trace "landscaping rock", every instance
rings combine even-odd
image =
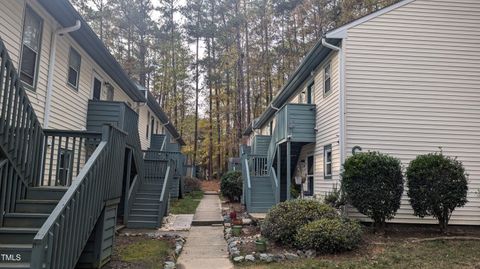
[[[242,219],[242,224],[245,225],[250,225],[252,222],[253,221],[249,218],[246,218]]]
[[[252,255],[246,255],[245,258],[246,261],[254,262],[255,261],[255,257]]]
[[[288,260],[295,260],[299,258],[299,256],[297,254],[288,252],[286,253],[285,254],[285,258]]]
[[[261,253],[259,256],[259,258],[260,260],[268,263],[272,262],[274,258],[273,255],[269,254]]]
[[[235,263],[236,262],[238,263],[244,261],[245,258],[242,256],[238,256],[233,259]]]
[[[305,253],[301,250],[297,250],[296,254],[300,257],[304,257],[305,255]]]
[[[171,261],[168,261],[164,263],[164,269],[174,269],[176,268],[176,264],[175,263]]]
[[[282,261],[286,259],[285,255],[281,254],[278,254],[273,256],[274,261],[278,262],[281,261]]]
[[[316,251],[314,250],[309,250],[305,251],[305,256],[308,258],[312,258],[316,257]]]

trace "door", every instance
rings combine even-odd
[[[312,155],[308,156],[307,157],[307,171],[306,180],[304,188],[304,196],[313,196],[314,190],[314,156]]]
[[[102,81],[99,77],[95,76],[94,75],[93,83],[92,96],[92,100],[101,100]]]

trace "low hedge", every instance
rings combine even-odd
[[[297,199],[295,200],[291,200],[280,203],[270,209],[261,227],[261,232],[263,236],[273,241],[292,246],[295,240],[295,236],[300,227],[310,222],[324,218],[337,218],[338,214],[335,209],[330,206],[314,200]]]
[[[362,230],[361,225],[357,222],[352,220],[339,218],[322,218],[322,219],[311,222],[301,227],[295,237],[296,246],[303,249],[314,249],[322,253],[336,253],[355,249],[360,244],[361,240]]]

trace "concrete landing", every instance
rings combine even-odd
[[[223,225],[211,225],[212,222],[219,223],[223,223],[223,219],[221,213],[221,203],[218,195],[205,195],[196,211],[193,222],[204,226],[192,226],[188,234],[183,250],[177,262],[177,268],[182,269],[233,269],[234,267],[228,256],[227,244],[224,238],[223,229]]]
[[[206,194],[202,199],[199,205],[196,210],[194,217],[193,216],[192,226],[206,226],[214,224],[223,224],[223,218],[221,212],[221,203],[218,194]]]

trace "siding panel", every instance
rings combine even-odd
[[[476,225],[480,224],[480,201],[477,191],[480,184],[480,136],[480,75],[480,2],[471,0],[448,1],[444,0],[418,0],[348,30],[348,38],[346,42],[346,120],[347,143],[346,153],[350,154],[352,147],[359,145],[365,150],[378,150],[400,158],[405,167],[416,155],[436,151],[441,147],[446,155],[456,156],[464,163],[470,179],[469,202],[466,206],[455,211],[451,223]],[[404,223],[435,223],[431,218],[420,219],[414,216],[407,198],[404,194],[401,208],[393,222]],[[351,215],[360,217],[356,212]]]

